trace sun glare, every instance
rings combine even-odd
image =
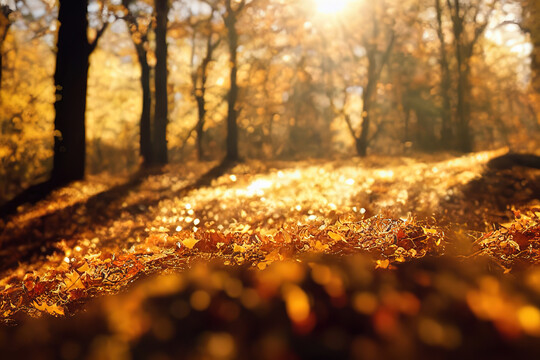
[[[316,8],[319,13],[326,14],[335,14],[344,10],[349,2],[349,0],[315,0],[315,2]]]

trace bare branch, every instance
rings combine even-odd
[[[377,72],[376,76],[376,80],[378,81],[380,77],[382,71],[384,67],[387,63],[389,59],[391,52],[392,52],[395,41],[395,33],[392,29],[389,42],[381,60],[380,66]]]
[[[89,44],[89,53],[91,53],[94,51],[97,46],[99,40],[109,26],[109,22],[105,22],[101,28],[97,31],[95,39]]]

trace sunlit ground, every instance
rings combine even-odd
[[[4,246],[2,276],[0,283],[0,310],[4,322],[19,321],[24,314],[64,316],[79,312],[91,298],[120,291],[143,275],[165,272],[181,274],[145,282],[128,295],[106,301],[100,310],[120,347],[152,333],[159,341],[171,341],[182,333],[175,322],[196,318],[208,311],[225,322],[248,321],[250,312],[276,307],[275,300],[286,306],[275,310],[280,317],[294,334],[315,335],[327,318],[324,308],[331,306],[352,311],[380,337],[393,336],[453,350],[466,341],[459,324],[444,323],[422,305],[424,300],[408,282],[403,289],[395,285],[395,277],[416,281],[466,307],[466,314],[493,324],[501,336],[540,336],[540,311],[534,299],[520,296],[483,272],[483,266],[452,278],[453,259],[435,262],[449,268],[436,275],[422,270],[431,260],[416,268],[412,264],[420,258],[450,254],[471,259],[476,265],[491,261],[499,273],[513,271],[514,265],[539,263],[539,215],[526,181],[534,181],[535,173],[510,172],[485,178],[486,161],[507,151],[503,149],[456,158],[426,158],[422,161],[406,158],[374,157],[328,162],[263,163],[253,162],[237,165],[206,187],[188,189],[212,164],[182,168],[171,166],[164,174],[152,175],[120,196],[112,191],[110,197],[94,197],[107,188],[106,178],[86,181],[58,191],[42,203],[28,209],[5,224],[0,240]],[[226,358],[235,356],[246,339],[230,330],[200,335],[203,346],[216,359],[222,347]],[[142,308],[147,298],[178,295],[157,318]],[[351,351],[367,340],[341,334],[347,338],[338,351]],[[513,192],[508,195],[492,193],[501,179],[510,179]],[[525,285],[538,292],[537,270],[531,269]],[[514,204],[525,206],[521,214],[504,207]],[[492,230],[493,218],[506,225]],[[398,268],[388,276],[377,271]],[[507,202],[501,209],[495,199]],[[402,317],[418,321],[402,323]],[[103,343],[95,349],[107,350]]]

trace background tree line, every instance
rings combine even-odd
[[[52,188],[83,177],[85,173],[134,171],[138,166],[152,166],[189,159],[237,161],[241,158],[284,159],[357,155],[364,156],[369,153],[400,154],[406,151],[452,151],[461,152],[505,146],[535,150],[540,121],[538,100],[540,37],[537,0],[418,0],[351,1],[344,12],[332,15],[319,13],[311,0],[286,1],[272,0],[96,0],[70,1],[25,0],[0,7],[0,105],[2,109],[0,121],[0,203],[33,183],[44,180]]]

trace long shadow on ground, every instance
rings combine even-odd
[[[46,256],[57,250],[57,243],[65,239],[71,239],[83,226],[88,229],[96,227],[106,227],[112,224],[117,218],[111,214],[116,214],[120,211],[135,215],[145,212],[149,208],[156,205],[167,197],[171,196],[171,192],[152,199],[144,198],[140,201],[123,207],[124,200],[129,194],[142,184],[145,179],[152,175],[158,175],[162,173],[162,169],[156,168],[155,169],[138,172],[132,179],[125,183],[113,187],[91,197],[85,201],[81,201],[42,216],[30,220],[23,226],[7,227],[0,231],[0,272],[3,272],[37,256]],[[217,178],[234,166],[234,162],[225,161],[203,174],[194,182],[174,192],[173,196],[183,197],[192,191],[210,185],[213,179]],[[7,224],[10,219],[6,219]]]
[[[442,211],[441,218],[445,217],[447,222],[460,223],[465,222],[469,229],[484,231],[487,224],[499,224],[508,222],[513,219],[512,206],[518,207],[531,205],[540,199],[540,157],[529,155],[508,154],[493,159],[489,161],[484,171],[479,178],[473,180],[464,185],[452,189],[454,195],[441,204]]]

